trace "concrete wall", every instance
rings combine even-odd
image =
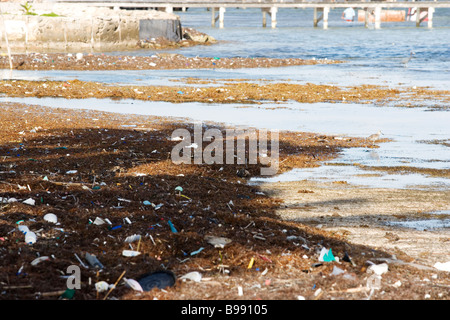
[[[55,12],[60,17],[48,17],[37,15],[24,15],[20,9],[15,11],[7,8],[2,5],[3,21],[0,20],[0,50],[6,52],[5,29],[12,52],[31,51],[56,51],[60,52],[99,51],[104,51],[134,49],[138,47],[141,20],[160,20],[159,26],[167,25],[168,29],[173,29],[173,20],[180,21],[177,15],[151,10],[115,10],[103,8],[89,8],[76,6],[52,7],[40,7],[36,4],[34,11],[38,14]]]

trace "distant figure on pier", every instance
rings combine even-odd
[[[342,16],[341,18],[348,22],[350,22],[354,21],[355,15],[356,15],[354,9],[352,7],[348,7],[343,11]]]

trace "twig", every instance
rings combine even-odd
[[[106,295],[103,300],[107,300],[106,299],[111,292],[112,292],[119,282],[126,272],[126,270],[123,271],[123,272],[117,280],[116,282]]]

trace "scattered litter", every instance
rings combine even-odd
[[[322,248],[321,253],[320,251],[319,261],[327,262],[331,262],[335,261],[335,258],[332,253],[332,249],[330,248],[331,249]]]
[[[205,236],[205,240],[212,245],[217,248],[223,248],[233,240],[223,237],[209,236]]]
[[[251,269],[253,266],[254,262],[254,258],[252,257],[250,260],[249,264],[248,265],[247,269]]]
[[[202,247],[197,250],[190,253],[191,256],[196,255],[202,251],[203,250],[205,249]]]
[[[15,198],[9,198],[9,199],[4,197],[0,197],[0,204],[11,203],[19,201]]]
[[[70,175],[71,174],[75,174],[79,171],[75,170],[70,170],[65,173]]]
[[[334,265],[332,273],[329,275],[336,276],[340,275],[344,273],[345,273],[345,271],[335,266]]]
[[[22,203],[33,206],[35,205],[35,200],[31,198],[27,198],[29,199],[24,200]]]
[[[24,225],[19,225],[18,228],[18,230],[24,234],[25,234],[30,231],[28,227]]]
[[[443,263],[438,262],[436,263],[435,263],[434,267],[439,270],[443,271],[447,271],[450,272],[450,261]]]
[[[137,256],[141,254],[141,252],[132,250],[123,250],[122,253],[123,256],[129,257],[133,257]]]
[[[238,291],[238,296],[243,296],[243,290],[242,286],[239,286],[237,287]]]
[[[170,228],[173,233],[177,233],[177,231],[173,224],[169,219],[168,222]]]
[[[37,241],[37,237],[35,233],[31,231],[28,231],[25,235],[25,242],[28,244],[33,244]]]
[[[60,299],[67,299],[71,300],[74,297],[75,293],[75,289],[66,289],[62,294],[60,297]]]
[[[37,265],[38,264],[43,261],[49,260],[49,257],[47,256],[43,256],[38,258],[37,258],[32,261],[31,264],[33,266]]]
[[[125,283],[131,288],[136,291],[143,292],[143,289],[141,285],[136,280],[132,279],[130,279],[124,278]]]
[[[383,263],[381,264],[377,264],[379,265],[374,264],[370,266],[367,270],[369,271],[367,272],[372,272],[378,275],[381,275],[387,272],[388,272],[388,265],[387,263]]]
[[[314,292],[314,296],[317,298],[319,298],[323,293],[322,289],[320,288],[319,288]]]
[[[190,280],[196,282],[201,282],[202,276],[199,272],[195,271],[194,272],[190,272],[181,277],[180,278],[180,279],[185,280]]]
[[[74,254],[77,259],[80,263],[85,269],[88,269],[88,266],[84,264],[82,260],[80,259],[76,253]]]
[[[105,220],[101,219],[103,218],[96,217],[96,218],[93,223],[95,225],[102,225],[106,223]]]
[[[149,291],[156,287],[156,288],[163,289],[174,285],[176,280],[175,276],[172,272],[168,271],[159,271],[152,273],[143,275],[137,280],[140,285],[144,291]]]
[[[141,235],[133,234],[135,235],[128,236],[125,240],[126,243],[130,243],[141,240]]]
[[[57,222],[57,217],[56,215],[52,213],[47,213],[49,214],[44,215],[43,219],[48,222],[56,224]]]
[[[144,203],[143,204],[147,206],[152,205],[152,203],[150,201],[146,200],[142,202]]]
[[[104,267],[96,257],[95,255],[92,255],[87,252],[86,251],[85,258],[92,267],[103,269]]]
[[[102,281],[95,283],[95,285],[96,291],[100,293],[103,292],[107,291],[109,289],[109,285],[108,283],[104,281]]]

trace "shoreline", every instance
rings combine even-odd
[[[421,299],[431,292],[433,299],[448,299],[445,272],[417,263],[410,257],[359,244],[349,243],[346,235],[307,224],[281,219],[277,212],[287,199],[245,183],[246,179],[235,176],[238,165],[224,166],[222,171],[217,165],[174,165],[166,155],[174,143],[169,140],[171,130],[181,127],[191,128],[190,124],[152,116],[120,115],[102,112],[40,107],[11,103],[4,105],[0,120],[2,168],[4,183],[0,183],[1,197],[21,199],[17,202],[2,203],[0,223],[1,247],[10,250],[1,254],[4,274],[0,279],[4,299],[30,299],[38,292],[53,292],[66,286],[58,275],[70,264],[79,265],[73,254],[84,257],[84,252],[95,254],[105,267],[99,275],[95,268],[82,269],[83,288],[75,291],[75,299],[92,300],[104,298],[104,293],[96,293],[94,283],[98,281],[114,282],[124,270],[132,280],[143,273],[143,265],[148,272],[164,269],[172,270],[179,277],[191,271],[199,271],[204,279],[198,283],[177,278],[175,287],[141,293],[133,291],[122,282],[110,296],[126,300],[154,299],[165,300],[205,299],[270,299],[295,300],[299,295],[308,299],[365,299],[370,295],[371,299]],[[280,134],[281,172],[294,167],[315,166],[321,161],[335,157],[339,149],[364,145],[364,139],[338,140],[327,137],[334,147],[323,145],[324,137],[306,133],[285,132]],[[363,289],[370,275],[369,262],[389,261],[389,272],[383,275],[382,289],[369,292]],[[121,251],[130,247],[122,241],[132,234],[141,234],[144,238],[140,245],[141,255],[131,258],[122,257]],[[39,233],[38,241],[31,246],[23,242],[23,235],[17,229],[18,221]],[[323,247],[332,249],[339,262],[318,263],[319,252]],[[223,248],[215,248],[206,241],[206,236],[219,236],[232,240]],[[41,220],[49,211],[56,214],[64,231]],[[29,264],[35,257],[35,252],[52,258],[35,266]],[[92,225],[95,217],[109,218],[113,225]],[[434,278],[430,283],[418,283],[418,278],[430,277],[430,268]],[[176,186],[183,186],[183,195],[190,199],[178,197],[174,190]],[[162,205],[159,209],[142,205],[143,200]],[[30,197],[37,200],[34,207],[21,202]],[[166,224],[170,219],[179,231],[172,233]],[[406,291],[392,285],[399,281],[410,290]],[[345,271],[341,276],[332,275],[335,267]],[[244,295],[238,295],[237,286],[244,287]],[[21,265],[25,266],[22,273],[13,277]],[[79,172],[74,175],[64,174],[74,168]],[[256,167],[248,169],[252,176],[258,171]],[[7,289],[28,285],[28,289]],[[38,296],[39,300],[58,298]],[[89,277],[94,281],[90,286],[86,281]],[[306,147],[311,148],[309,153],[302,151]],[[351,264],[344,259],[348,254]],[[128,217],[132,223],[123,222]],[[254,266],[248,267],[253,258]]]
[[[101,53],[93,53],[79,52],[80,58],[74,53],[42,53],[12,54],[13,69],[18,70],[153,70],[186,69],[223,68],[228,69],[282,67],[300,65],[333,64],[343,62],[324,59],[307,60],[298,58],[281,59],[273,58],[246,58],[238,57],[232,58],[210,57],[196,57],[192,58],[174,53],[155,53],[149,56],[112,55]],[[9,57],[3,53],[0,57],[0,69],[10,69]]]
[[[175,82],[184,82],[189,85],[158,86],[154,85],[134,85],[130,86],[105,84],[98,82],[91,82],[76,80],[62,81],[44,80],[40,81],[26,80],[0,80],[0,94],[12,97],[57,97],[71,99],[83,99],[87,98],[134,99],[149,101],[163,101],[175,103],[191,102],[212,103],[236,103],[262,105],[269,103],[274,103],[278,105],[270,108],[285,108],[283,104],[293,101],[301,103],[318,103],[322,102],[335,103],[352,103],[384,105],[401,108],[407,108],[424,107],[423,101],[434,100],[434,105],[425,106],[431,110],[444,110],[449,108],[446,103],[450,102],[450,90],[431,90],[427,88],[414,87],[408,88],[388,88],[383,86],[369,85],[361,85],[346,87],[341,87],[330,85],[275,83],[268,81],[257,83],[242,79],[238,80],[206,80],[180,79]],[[194,83],[201,83],[202,87],[194,87]],[[409,101],[406,107],[405,101]],[[223,81],[223,84],[217,83]]]
[[[133,290],[122,280],[109,297],[124,300],[298,300],[372,299],[376,300],[421,299],[448,300],[448,273],[433,267],[434,262],[448,262],[448,236],[442,231],[413,232],[378,227],[391,217],[398,222],[412,218],[429,217],[428,211],[445,208],[448,192],[360,188],[343,184],[319,185],[307,180],[283,184],[249,185],[248,179],[259,174],[262,165],[176,165],[171,161],[170,153],[176,142],[169,140],[174,129],[184,128],[191,132],[194,124],[171,118],[95,111],[65,109],[62,101],[60,109],[16,103],[3,103],[0,118],[0,254],[1,260],[0,290],[2,299],[58,299],[54,292],[66,291],[66,280],[61,278],[69,265],[81,265],[75,254],[87,264],[85,253],[94,254],[105,268],[81,268],[82,288],[75,290],[74,300],[101,300],[107,292],[96,292],[95,283],[102,281],[113,284],[124,271],[127,279],[136,279],[146,273],[168,270],[176,275],[175,287],[141,293]],[[279,105],[291,100],[309,103],[321,102],[393,104],[412,99],[419,107],[421,101],[429,99],[448,101],[450,92],[417,88],[393,89],[376,86],[339,87],[324,85],[275,84],[268,81],[258,85],[244,80],[223,80],[224,84],[217,86],[217,80],[179,79],[189,84],[215,84],[211,87],[165,86],[121,86],[79,81],[36,81],[0,80],[0,91],[4,96],[36,97],[136,99],[178,102],[201,102],[262,104],[269,102]],[[23,56],[23,68],[42,70],[52,69],[49,58],[54,57],[58,62],[55,68],[73,68],[68,70],[95,70],[168,68],[273,67],[305,64],[301,59],[188,58],[174,54],[161,54],[154,57],[137,57],[86,55],[77,61],[74,55],[29,54]],[[296,168],[314,167],[336,158],[344,148],[375,148],[386,140],[371,141],[356,137],[339,138],[315,133],[283,131],[280,135],[280,173]],[[370,265],[388,263],[388,271],[380,277],[380,288],[366,289],[373,276]],[[18,225],[25,225],[38,234],[38,240],[32,246],[26,243]],[[321,250],[331,249],[336,261],[326,262],[320,260]],[[222,247],[216,247],[209,242],[210,237],[222,237],[230,240]],[[180,278],[190,272],[199,272],[203,279],[197,282]],[[55,213],[60,224],[56,226],[42,219],[47,213]],[[123,250],[131,250],[141,253],[134,257],[123,257]],[[124,240],[133,235],[141,235],[141,241],[128,243]],[[108,219],[112,223],[94,224],[95,218]],[[49,258],[37,264],[31,264],[37,256]],[[205,128],[227,129],[216,124],[208,123]],[[237,174],[242,169],[248,170],[245,178]],[[7,57],[1,57],[2,67],[7,64]],[[34,200],[34,205],[23,203],[28,199]],[[424,212],[410,209],[422,206]],[[441,175],[448,172],[427,172]]]

